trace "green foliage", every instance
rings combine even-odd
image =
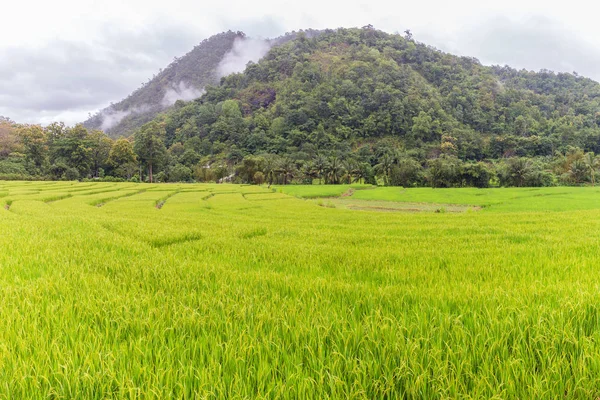
[[[513,157],[507,160],[500,167],[499,172],[500,184],[504,186],[514,186],[519,187],[530,186],[534,187],[551,186],[554,184],[553,180],[553,176],[549,171],[545,171],[542,164],[529,159]]]
[[[494,175],[494,172],[488,164],[481,162],[475,163],[467,163],[462,166],[462,175],[463,181],[466,186],[470,186],[480,188],[486,188],[490,186],[490,182]]]
[[[79,180],[80,178],[80,173],[78,169],[76,168],[71,168],[71,167],[66,169],[62,177],[65,180],[72,181]]]
[[[400,36],[380,32],[370,37],[363,29],[339,29],[321,33],[310,39],[295,39],[273,48],[267,56],[244,73],[224,78],[220,87],[211,87],[203,98],[168,114],[166,120],[170,131],[182,131],[194,125],[194,136],[233,145],[252,153],[261,152],[289,153],[289,149],[310,143],[318,149],[327,149],[341,142],[356,143],[364,139],[375,140],[389,136],[400,139],[408,148],[451,147],[457,156],[464,160],[477,160],[514,155],[533,157],[552,155],[558,148],[573,145],[595,152],[600,134],[596,113],[600,111],[600,86],[589,79],[544,71],[536,73],[482,65],[474,59],[455,57]],[[245,117],[243,123],[239,114],[240,109]],[[453,140],[439,142],[444,136]]]
[[[390,184],[393,186],[411,187],[420,185],[423,181],[424,177],[424,171],[422,165],[412,158],[403,157],[390,169]]]
[[[593,154],[600,152],[600,84],[577,75],[513,70],[508,67],[488,67],[471,58],[454,56],[417,42],[409,35],[387,34],[367,26],[360,29],[343,29],[294,33],[274,41],[271,51],[259,62],[249,64],[245,71],[214,82],[214,70],[224,55],[243,34],[230,32],[215,36],[172,65],[115,109],[127,113],[144,102],[158,103],[172,83],[195,76],[194,84],[211,82],[203,96],[188,103],[179,100],[173,107],[144,126],[134,112],[124,119],[118,130],[130,136],[114,143],[98,131],[88,131],[80,125],[69,129],[61,123],[46,127],[17,125],[7,120],[0,121],[0,172],[61,178],[70,167],[78,170],[81,179],[107,175],[127,180],[147,169],[150,181],[154,171],[167,181],[186,180],[277,184],[304,183],[334,184],[363,183],[389,185],[448,187],[504,185],[509,186],[594,185],[599,164]]]
[[[192,170],[186,166],[181,164],[177,164],[169,170],[168,180],[171,182],[189,182],[192,178]]]
[[[223,78],[220,85],[209,87],[202,98],[178,107],[156,119],[166,126],[165,144],[169,147],[181,144],[191,150],[185,160],[179,155],[178,161],[193,169],[201,156],[208,157],[206,165],[224,161],[231,166],[238,164],[248,155],[278,154],[277,166],[261,171],[269,184],[275,181],[337,183],[355,179],[375,181],[375,174],[384,185],[489,186],[496,174],[491,160],[514,157],[540,160],[531,163],[541,166],[530,173],[528,180],[509,179],[500,171],[502,184],[551,184],[564,174],[564,182],[576,184],[593,180],[591,171],[584,175],[581,167],[572,173],[551,171],[548,158],[573,146],[589,152],[599,151],[600,127],[600,85],[582,77],[545,71],[538,73],[482,65],[475,59],[450,55],[401,36],[364,28],[321,31],[310,38],[298,34],[276,46],[258,63],[250,65],[244,73]],[[247,174],[240,180],[251,183],[253,177]]]
[[[152,121],[142,127],[135,135],[134,150],[139,160],[148,166],[148,173],[150,184],[153,180],[153,168],[163,162],[166,155],[166,148],[163,141],[165,130],[163,126],[156,121]]]
[[[427,178],[431,187],[438,188],[447,188],[457,186],[459,186],[461,182],[461,167],[460,160],[453,156],[445,156],[445,155],[435,159],[429,160],[428,165],[428,174]]]

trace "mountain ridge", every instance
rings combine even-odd
[[[124,99],[98,112],[83,123],[89,129],[101,129],[111,136],[117,136],[124,135],[152,119],[159,113],[167,109],[179,98],[191,100],[187,94],[196,93],[198,98],[206,85],[218,83],[216,72],[218,65],[226,55],[233,48],[235,40],[246,37],[243,32],[236,32],[228,31],[213,36],[204,40],[182,57],[175,57],[174,61]]]
[[[506,66],[484,66],[475,58],[454,56],[405,37],[365,27],[324,31],[317,39],[302,36],[281,46],[275,47],[257,63],[252,64],[242,73],[223,78],[219,86],[210,87],[203,97],[160,118],[166,123],[167,143],[184,140],[175,133],[184,129],[183,116],[190,122],[195,117],[195,128],[185,135],[206,138],[212,141],[228,141],[226,137],[212,134],[215,121],[198,118],[203,104],[218,108],[219,103],[228,100],[236,100],[250,131],[241,135],[236,145],[246,147],[245,141],[256,132],[254,118],[259,117],[283,126],[279,135],[284,137],[293,146],[313,141],[311,135],[329,136],[330,143],[359,138],[393,136],[403,141],[406,147],[423,147],[417,144],[439,143],[445,137],[463,158],[482,159],[486,153],[474,154],[467,147],[469,141],[492,140],[511,135],[519,142],[531,141],[535,138],[545,141],[544,146],[552,148],[550,153],[561,146],[555,132],[561,129],[572,130],[571,135],[561,134],[570,145],[587,146],[577,139],[577,133],[591,128],[596,136],[600,119],[595,118],[600,109],[600,84],[590,79],[566,73],[519,71]],[[511,154],[510,144],[506,149],[486,150],[490,159]],[[549,150],[529,149],[530,155],[547,154]],[[278,152],[284,149],[267,146],[261,150]],[[503,146],[497,139],[494,145]]]
[[[293,39],[297,33],[292,32],[273,39],[256,39],[249,37],[243,32],[230,30],[212,36],[204,40],[183,56],[174,58],[174,61],[125,98],[101,110],[82,123],[87,129],[99,129],[113,137],[123,136],[137,129],[160,113],[168,110],[179,100],[189,101],[199,97],[204,93],[204,88],[209,85],[217,85],[222,77],[235,72],[242,72],[248,62],[257,61],[272,47],[283,44]],[[306,30],[309,36],[315,36],[320,31]]]
[[[145,168],[161,182],[190,181],[218,181],[228,177],[242,183],[278,182],[313,182],[314,178],[331,183],[356,180],[387,185],[444,187],[504,185],[509,186],[542,186],[594,182],[600,150],[600,84],[576,74],[518,70],[505,66],[484,66],[476,58],[456,56],[415,41],[412,35],[391,34],[370,27],[298,32],[281,37],[274,45],[256,42],[256,62],[248,62],[240,46],[252,42],[230,36],[231,49],[212,58],[207,76],[218,67],[224,76],[215,84],[208,84],[203,95],[191,101],[176,101],[172,107],[124,129],[126,139],[112,141],[99,131],[54,124],[44,128],[3,122],[0,134],[0,171],[13,177],[42,176],[57,178],[89,177],[115,179],[145,179]],[[154,94],[155,101],[161,104],[169,87],[179,96],[188,88],[179,80],[169,80]]]

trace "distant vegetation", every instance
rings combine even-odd
[[[599,162],[595,154],[600,152],[600,84],[575,74],[519,71],[506,67],[486,67],[473,58],[452,56],[415,41],[409,31],[404,35],[383,33],[368,26],[362,28],[296,32],[279,39],[263,59],[247,66],[245,72],[226,76],[218,84],[206,86],[206,93],[192,102],[179,101],[167,112],[138,128],[137,114],[124,118],[120,149],[130,145],[135,157],[125,156],[121,165],[98,148],[100,133],[80,127],[59,130],[57,124],[47,128],[25,127],[4,122],[4,145],[0,143],[0,175],[26,177],[32,176],[56,179],[104,177],[165,182],[190,181],[284,184],[297,183],[364,183],[406,187],[421,186],[443,187],[538,186],[595,184]],[[172,71],[188,71],[185,82],[196,85],[205,78],[189,79],[195,69],[209,74],[241,33],[228,32],[211,38],[124,101],[122,111],[134,104],[160,101],[166,88],[181,81]],[[55,151],[63,135],[69,138],[70,145],[79,152]],[[134,141],[154,144],[150,154]],[[31,130],[40,146],[31,149]]]

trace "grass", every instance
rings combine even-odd
[[[326,199],[315,200],[317,204],[325,207],[364,211],[393,212],[460,212],[479,211],[481,208],[477,206],[454,204],[444,204],[421,202],[397,202],[377,200],[364,200],[356,199],[352,196]]]
[[[291,185],[278,187],[274,187],[275,190],[289,195],[304,198],[314,198],[335,197],[339,196],[352,189],[356,190],[373,188],[369,185],[362,185],[356,184],[352,185],[346,184],[348,185]]]
[[[393,187],[384,187],[373,190],[358,191],[351,197],[361,200],[381,200],[399,202],[425,202],[480,206],[491,212],[508,211],[522,212],[527,211],[558,211],[589,210],[598,209],[598,198],[600,198],[600,188],[583,187],[519,188],[505,188],[483,189],[468,188],[450,189],[442,189],[422,188],[408,189]]]
[[[380,188],[354,191],[351,196],[336,198],[351,188],[286,187],[270,196],[265,188],[234,185],[162,185],[100,184],[78,191],[79,184],[0,182],[9,210],[0,210],[0,398],[157,398],[419,398],[597,398],[600,394],[600,202],[597,188],[450,190]],[[384,204],[401,208],[403,202],[487,206],[478,212],[377,212],[325,207],[301,198],[333,192],[324,202],[360,201],[364,206]],[[103,207],[94,207],[94,200],[111,198]],[[173,192],[160,210],[155,206]]]

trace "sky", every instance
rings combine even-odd
[[[531,0],[505,0],[492,3],[472,0],[442,1],[324,1],[308,0],[292,2],[268,0],[243,1],[237,0],[207,2],[202,0],[21,0],[1,3],[0,10],[0,114],[18,122],[47,124],[54,121],[63,121],[69,124],[81,123],[90,114],[121,100],[177,57],[182,56],[207,37],[226,30],[241,30],[253,37],[275,37],[294,30],[363,26],[368,24],[391,33],[410,30],[416,40],[455,54],[477,57],[483,64],[498,64],[534,70],[545,69],[564,72],[575,72],[600,81],[600,24],[596,22],[598,8],[589,1],[572,0],[567,3]]]

